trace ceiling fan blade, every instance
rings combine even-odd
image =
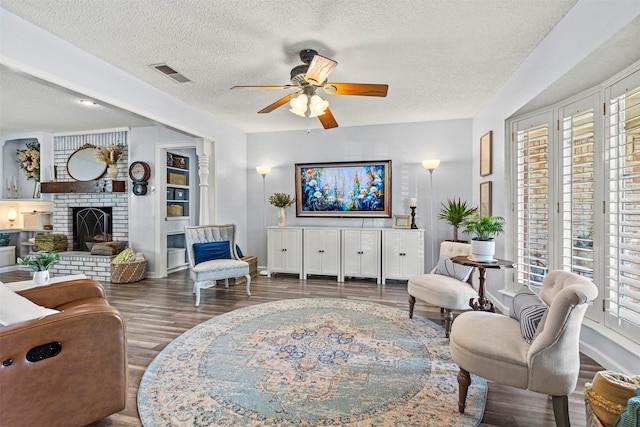
[[[325,82],[329,75],[337,65],[337,62],[329,58],[316,54],[313,58],[310,63],[307,71],[305,74],[304,79],[310,84],[318,86]]]
[[[318,116],[318,118],[322,124],[325,129],[329,129],[338,127],[338,124],[334,117],[329,108],[327,108],[324,114]]]
[[[295,94],[300,92],[299,90],[298,92],[291,94],[289,94],[283,97],[266,107],[259,111],[258,112],[259,114],[272,112],[274,110],[283,105],[288,103]]]
[[[278,86],[234,86],[229,89],[233,90],[236,89],[240,90],[255,89],[264,89],[269,90],[276,89],[287,89],[296,88],[296,86],[292,85],[282,85]]]
[[[332,83],[334,82],[324,85],[324,89],[325,93],[335,95],[345,95],[368,96],[385,97],[387,96],[388,86],[387,84],[370,84],[348,83]]]

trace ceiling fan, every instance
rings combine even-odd
[[[318,117],[324,128],[328,129],[338,127],[338,124],[329,108],[329,103],[316,93],[318,88],[322,88],[325,93],[333,95],[366,96],[386,97],[388,89],[387,84],[341,83],[327,82],[327,78],[337,65],[336,61],[318,54],[314,49],[304,49],[298,53],[303,64],[293,68],[290,73],[290,80],[292,84],[277,86],[234,86],[230,89],[297,89],[296,92],[286,95],[258,112],[259,113],[268,113],[289,102],[291,112],[304,117]]]

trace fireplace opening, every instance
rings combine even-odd
[[[72,207],[73,227],[73,249],[77,251],[86,251],[90,252],[95,243],[112,241],[112,207],[102,207],[98,208],[92,207]]]

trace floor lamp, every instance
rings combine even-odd
[[[266,176],[271,172],[271,167],[266,165],[256,166],[256,171],[262,176],[263,180],[263,201],[262,210],[263,222],[264,248],[265,260],[267,259],[267,255],[268,251],[267,246],[267,229],[265,209],[266,201]],[[262,275],[267,275],[267,263],[265,262],[265,268],[259,273]]]
[[[430,176],[430,207],[429,212],[430,222],[431,244],[431,259],[432,263],[430,267],[432,269],[435,265],[435,242],[434,219],[433,206],[434,202],[433,189],[433,171],[438,167],[440,163],[440,159],[429,159],[422,162],[423,167],[429,172]]]

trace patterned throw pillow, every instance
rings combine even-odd
[[[537,328],[539,327],[542,319],[548,308],[544,302],[527,286],[523,286],[516,294],[512,301],[512,307],[510,311],[510,316],[520,322],[521,333],[524,339],[531,343],[535,337]]]
[[[436,274],[448,276],[455,278],[461,281],[467,281],[473,269],[473,267],[463,265],[454,263],[450,258],[440,258],[434,272]]]

